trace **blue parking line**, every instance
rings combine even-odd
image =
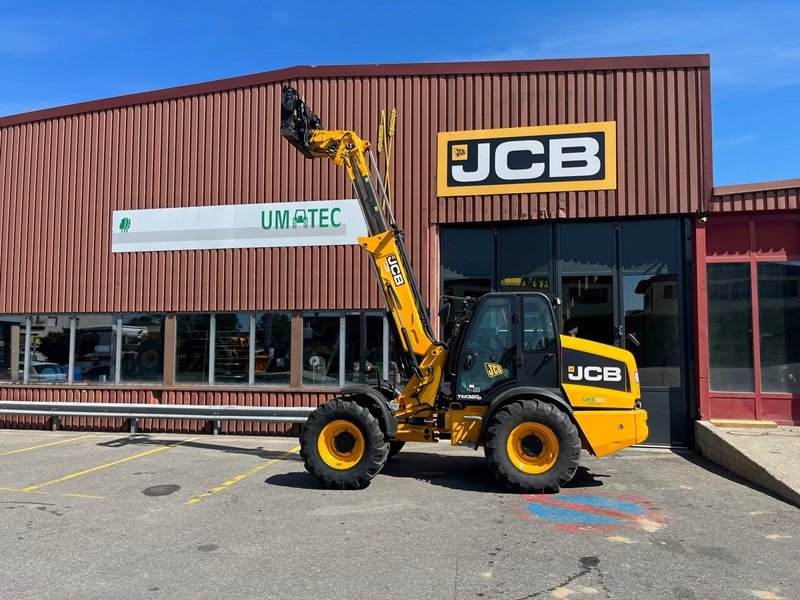
[[[637,503],[599,496],[583,495],[561,495],[558,499],[563,502],[572,503],[589,506],[635,515],[642,515],[646,513],[646,509]]]

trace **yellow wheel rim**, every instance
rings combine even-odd
[[[546,472],[555,465],[559,454],[559,444],[555,433],[548,427],[539,423],[527,422],[519,425],[512,430],[507,440],[507,453],[513,465],[526,474],[540,474]]]
[[[358,427],[352,422],[345,420],[336,420],[325,426],[319,435],[317,443],[319,453],[322,459],[329,467],[339,470],[346,470],[356,466],[363,456],[365,449],[365,443],[363,435]]]

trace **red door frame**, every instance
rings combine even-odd
[[[800,260],[800,255],[796,249],[762,252],[758,247],[756,236],[756,226],[769,227],[771,221],[785,223],[787,219],[795,220],[800,228],[800,220],[797,213],[784,213],[780,216],[752,214],[731,216],[709,216],[713,221],[711,226],[698,220],[694,222],[695,307],[697,317],[695,354],[698,358],[698,393],[701,419],[721,418],[770,419],[782,424],[800,424],[800,395],[761,392],[761,356],[757,264],[765,262],[783,262]],[[726,263],[749,263],[750,269],[752,316],[752,336],[754,371],[754,392],[714,392],[709,389],[709,346],[708,323],[707,264]],[[733,226],[747,226],[749,237],[748,251],[737,253],[734,247],[730,255],[708,256],[708,230],[715,224]],[[788,410],[776,412],[773,407],[765,413],[764,400],[783,400]]]

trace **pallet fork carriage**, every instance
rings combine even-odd
[[[601,457],[647,439],[647,413],[640,407],[638,373],[633,355],[619,348],[558,334],[553,306],[558,300],[539,293],[489,293],[480,299],[443,297],[441,313],[445,342],[437,340],[406,250],[403,233],[394,218],[368,143],[351,130],[327,130],[293,87],[283,87],[280,133],[308,159],[326,158],[345,168],[355,188],[369,233],[358,241],[371,258],[385,300],[394,354],[406,382],[401,390],[391,382],[343,388],[339,397],[323,404],[310,415],[300,436],[301,454],[308,471],[326,487],[359,488],[367,485],[406,441],[433,442],[449,438],[452,444],[484,448],[489,467],[498,480],[513,491],[555,491],[572,478],[578,466],[581,448]],[[370,174],[374,169],[378,185]]]

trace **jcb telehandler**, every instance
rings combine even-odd
[[[581,448],[601,457],[647,439],[647,413],[641,408],[638,374],[633,355],[623,349],[573,337],[558,335],[553,305],[559,301],[540,293],[490,293],[479,299],[443,297],[441,316],[446,342],[437,341],[404,244],[403,233],[394,219],[369,143],[350,130],[327,130],[294,89],[285,85],[282,95],[281,134],[307,158],[326,158],[347,169],[360,203],[369,233],[358,242],[370,254],[386,302],[394,354],[408,381],[401,390],[386,381],[374,387],[357,386],[342,388],[340,396],[319,406],[309,417],[300,435],[301,455],[307,470],[325,487],[358,488],[368,485],[406,441],[433,442],[449,438],[452,445],[483,446],[490,470],[499,481],[512,490],[529,492],[556,491],[572,478],[578,466]],[[373,180],[368,155],[376,176]]]

